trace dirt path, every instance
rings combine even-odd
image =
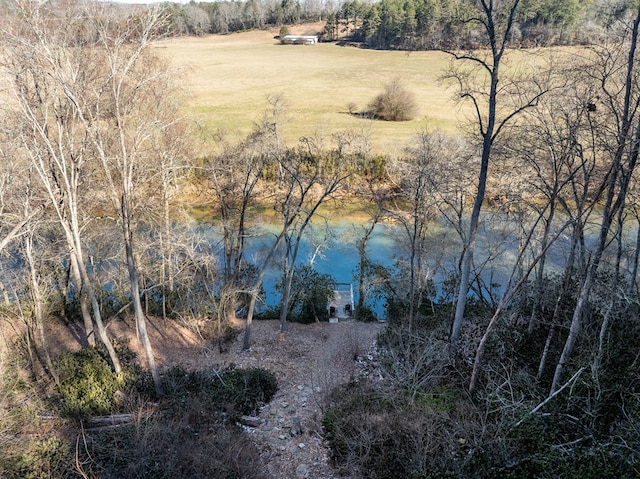
[[[323,442],[321,424],[322,412],[328,403],[328,395],[333,388],[362,373],[362,361],[375,343],[376,336],[385,326],[378,323],[361,323],[351,320],[336,324],[322,323],[308,325],[290,324],[285,341],[279,338],[279,323],[275,321],[258,321],[252,330],[254,341],[250,352],[241,352],[241,338],[237,339],[227,354],[216,354],[217,358],[241,367],[262,367],[271,371],[278,377],[279,391],[271,402],[263,408],[260,414],[260,424],[257,428],[245,427],[246,431],[254,440],[260,450],[270,476],[275,479],[297,478],[333,479],[339,477],[328,463],[328,452]]]

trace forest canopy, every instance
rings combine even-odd
[[[322,36],[323,40],[355,42],[368,48],[414,50],[448,48],[471,48],[482,47],[481,34],[477,28],[464,20],[472,11],[471,2],[464,0],[382,0],[373,2],[353,0],[338,3],[318,2],[314,0],[261,2],[250,0],[246,1],[192,2],[183,6],[170,4],[175,31],[181,34],[201,35],[207,33],[223,33],[312,22],[326,22]],[[601,40],[607,28],[623,17],[632,6],[630,2],[603,0],[521,0],[511,38],[512,46],[533,47],[574,44],[589,44]]]

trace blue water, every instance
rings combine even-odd
[[[330,275],[337,283],[352,283],[357,303],[357,274],[359,259],[356,243],[363,233],[363,225],[346,220],[328,227],[323,223],[317,223],[308,228],[301,243],[296,264],[311,263],[318,272]],[[480,227],[474,257],[474,267],[491,292],[484,290],[480,293],[489,300],[491,293],[496,300],[502,294],[516,263],[518,247],[517,229],[513,219],[503,216],[495,218]],[[449,224],[432,223],[429,228],[429,235],[426,242],[425,266],[429,276],[436,284],[436,299],[443,294],[442,286],[448,275],[457,272],[459,258],[462,250],[460,237]],[[389,268],[406,268],[402,262],[407,260],[408,252],[406,235],[399,225],[379,224],[375,228],[367,248],[368,259]],[[247,240],[246,259],[260,266],[267,251],[273,243],[278,226],[265,224]],[[278,254],[270,266],[263,282],[265,291],[264,306],[275,307],[279,304],[280,298],[275,286],[282,274],[281,259],[283,254]],[[547,274],[560,271],[568,254],[569,237],[567,232],[550,248],[545,268]],[[384,303],[368,298],[368,304],[379,317],[384,317]],[[220,236],[212,226],[206,226],[211,241],[219,244]],[[532,259],[530,255],[524,260],[525,264]],[[222,246],[217,246],[220,254]]]
[[[346,221],[328,226],[316,224],[308,228],[301,243],[297,261],[298,265],[312,263],[317,272],[330,275],[337,283],[353,283],[355,299],[357,303],[357,278],[359,259],[356,243],[363,234],[363,228],[361,224]],[[430,235],[427,241],[427,256],[426,260],[429,276],[436,284],[437,296],[442,292],[440,286],[448,274],[457,270],[458,259],[461,251],[461,243],[458,235],[452,228],[434,223],[430,228]],[[490,263],[484,267],[482,275],[488,283],[493,282],[499,291],[499,286],[508,276],[514,255],[507,252],[517,246],[513,240],[492,230],[491,233],[484,232],[478,242],[476,263],[480,266],[486,258],[496,256]],[[390,269],[401,267],[407,255],[406,241],[403,236],[403,230],[396,225],[377,224],[367,246],[368,259]],[[261,230],[247,240],[246,257],[248,261],[260,264],[274,240],[276,229],[275,225],[264,225]],[[283,254],[278,254],[270,266],[263,282],[265,294],[263,307],[275,307],[279,304],[280,298],[275,286],[282,274],[281,259]],[[367,305],[372,308],[378,317],[385,317],[384,302],[373,298],[367,298]]]
[[[351,223],[342,223],[331,227],[328,232],[316,226],[308,230],[301,242],[296,265],[313,263],[315,270],[323,274],[328,274],[338,283],[352,283],[354,288],[355,301],[358,302],[357,291],[357,276],[359,265],[359,256],[356,244],[360,229],[359,225]],[[368,259],[390,268],[394,266],[394,253],[395,249],[390,229],[384,225],[377,225],[374,231],[367,248]],[[279,294],[275,291],[275,286],[282,274],[282,268],[278,266],[279,256],[269,268],[263,283],[265,291],[265,305],[269,307],[278,306],[280,299]],[[262,250],[272,244],[273,235],[267,233],[254,238],[247,243],[247,258],[255,257]],[[384,305],[379,301],[370,300],[369,305],[380,318],[384,315]]]

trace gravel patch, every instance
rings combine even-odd
[[[242,351],[242,334],[238,337],[227,353],[217,355],[225,367],[233,363],[239,367],[262,367],[271,371],[276,375],[279,383],[279,390],[271,402],[260,410],[258,427],[244,426],[245,430],[259,448],[269,475],[275,479],[286,478],[344,479],[331,467],[327,448],[323,439],[321,421],[324,410],[328,407],[329,395],[334,388],[366,373],[367,357],[374,348],[377,335],[385,326],[379,323],[361,323],[354,320],[346,320],[336,324],[320,323],[305,325],[290,323],[284,339],[279,335],[279,321],[256,321],[252,327],[253,344],[250,351]]]

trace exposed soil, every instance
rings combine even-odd
[[[329,402],[329,394],[335,387],[348,381],[371,373],[371,364],[367,358],[374,346],[377,335],[385,326],[380,323],[364,323],[348,320],[333,324],[325,322],[306,325],[290,323],[285,338],[280,335],[279,321],[254,321],[252,328],[252,346],[250,351],[242,351],[242,333],[221,348],[204,341],[191,331],[172,321],[156,320],[148,326],[158,366],[162,371],[176,364],[188,369],[212,368],[221,369],[233,365],[240,367],[262,367],[274,373],[278,379],[279,389],[272,401],[263,407],[259,414],[257,427],[243,427],[259,448],[268,473],[274,479],[295,478],[335,479],[341,476],[331,467],[326,446],[322,437],[321,417]],[[113,321],[108,328],[110,334],[144,357],[137,340],[134,321],[130,319]],[[53,349],[78,349],[79,345],[74,335],[68,331],[60,333]]]
[[[275,321],[259,321],[252,330],[254,339],[251,352],[240,352],[241,338],[236,341],[226,355],[216,355],[221,360],[229,361],[243,367],[260,366],[273,372],[278,378],[280,389],[272,401],[262,409],[260,416],[261,422],[258,428],[245,428],[260,449],[269,473],[274,478],[338,478],[337,472],[329,465],[328,453],[322,437],[321,421],[323,409],[327,407],[331,390],[341,384],[366,373],[366,358],[383,326],[377,323],[361,323],[351,320],[336,324],[320,323],[306,325],[290,324],[285,341],[279,338],[279,323]]]

